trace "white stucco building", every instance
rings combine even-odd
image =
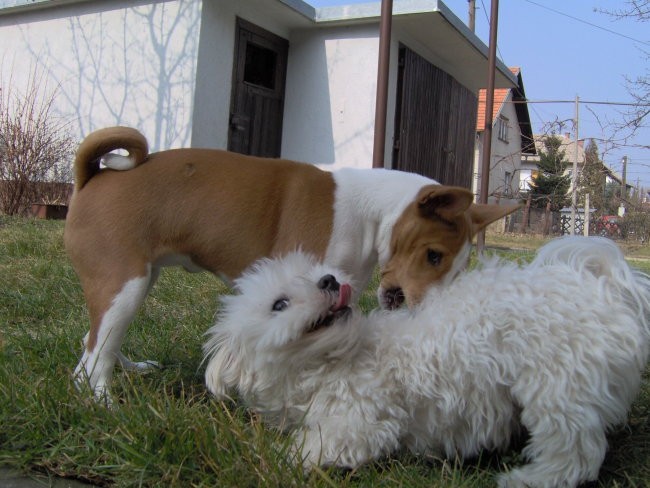
[[[380,2],[316,9],[300,0],[143,0],[136,2],[112,0],[43,0],[34,2],[15,2],[0,8],[0,79],[3,88],[21,89],[36,72],[41,88],[57,91],[56,112],[68,121],[79,139],[98,128],[114,125],[136,126],[147,136],[152,150],[185,146],[227,148],[242,152],[283,157],[315,163],[329,169],[341,166],[371,167],[379,37]],[[394,1],[385,157],[385,166],[424,172],[453,169],[450,177],[470,187],[473,141],[468,157],[463,153],[469,126],[474,138],[475,120],[455,120],[453,115],[476,110],[477,96],[487,73],[487,47],[439,0],[398,0]],[[508,89],[517,86],[516,77],[499,61],[496,78],[497,87]],[[398,61],[406,52],[408,63],[429,69],[426,79],[416,78],[415,71],[401,70]],[[419,155],[417,139],[408,144],[400,138],[406,133],[405,124],[414,122],[407,132],[433,144]],[[419,167],[404,166],[410,160],[420,160]],[[438,92],[423,92],[433,86],[446,87]],[[421,107],[430,108],[432,113],[416,113]],[[431,134],[442,135],[439,142]]]

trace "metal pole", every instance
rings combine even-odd
[[[622,175],[620,197],[620,202],[618,210],[618,214],[621,218],[625,215],[626,209],[627,185],[626,178],[628,158],[627,156],[623,156],[622,161]]]
[[[575,144],[572,177],[572,192],[571,215],[570,235],[574,235],[575,233],[577,198],[577,188],[578,166],[578,150],[579,128],[578,130],[579,122],[579,98],[576,94],[575,103],[575,119],[574,123],[575,129]]]
[[[623,156],[622,161],[622,183],[621,194],[623,203],[625,203],[627,198],[627,176],[626,178],[627,170],[627,162],[628,158],[627,156]]]
[[[473,32],[475,32],[475,15],[476,9],[475,0],[468,0],[468,25],[469,29]]]
[[[584,223],[583,232],[584,236],[589,236],[590,228],[590,195],[588,192],[585,196],[585,202]]]
[[[373,168],[384,168],[384,163],[386,129],[388,86],[392,16],[392,0],[382,0],[381,6],[378,67],[376,101],[373,155]]]
[[[497,32],[498,22],[498,0],[491,0],[490,29],[488,59],[488,78],[486,90],[486,98],[485,125],[483,133],[483,145],[480,178],[481,177],[479,199],[480,203],[484,204],[488,203],[489,179],[491,152],[492,131],[493,125],[494,91],[495,80],[496,62]],[[482,254],[485,244],[485,231],[481,230],[477,235],[477,251]]]

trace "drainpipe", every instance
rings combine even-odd
[[[382,0],[381,5],[380,31],[379,38],[379,50],[375,118],[373,156],[373,168],[384,168],[384,162],[386,131],[388,84],[390,53],[390,47],[393,0]]]
[[[486,90],[486,106],[483,148],[481,164],[481,175],[479,199],[479,203],[484,204],[488,203],[489,180],[493,119],[494,94],[496,63],[496,51],[497,37],[498,15],[498,0],[491,0],[490,33],[488,59],[488,80]],[[482,254],[485,244],[485,230],[483,229],[477,235],[477,251]]]

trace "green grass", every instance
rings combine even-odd
[[[503,467],[520,461],[515,451],[498,456],[486,454],[479,461],[463,463],[411,456],[405,452],[354,471],[318,470],[306,476],[291,462],[285,437],[265,427],[259,418],[237,404],[216,402],[204,390],[201,348],[203,334],[212,323],[219,296],[229,290],[208,274],[192,274],[166,269],[127,335],[123,352],[135,359],[155,359],[166,367],[147,374],[129,373],[116,369],[112,388],[118,404],[110,410],[94,403],[86,394],[77,392],[70,377],[81,353],[81,340],[88,328],[81,288],[62,247],[63,223],[0,217],[0,464],[21,470],[80,479],[104,486],[157,486],[170,487],[235,486],[394,487],[493,487],[493,475]],[[629,424],[611,434],[611,448],[601,472],[600,486],[650,487],[650,378],[646,375],[643,389],[630,414]],[[519,244],[515,250],[498,250],[509,259],[527,259],[537,244]],[[376,305],[374,291],[367,292],[362,299],[365,310]],[[648,261],[633,261],[649,271]]]

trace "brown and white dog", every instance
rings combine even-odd
[[[299,248],[350,274],[357,290],[366,286],[377,263],[381,265],[380,303],[390,309],[405,301],[409,306],[418,302],[428,286],[449,281],[466,265],[475,232],[516,209],[512,206],[474,205],[472,193],[462,188],[445,186],[416,174],[387,170],[342,169],[335,172],[322,171],[313,165],[277,159],[264,159],[212,149],[178,149],[149,154],[146,138],[135,129],[115,126],[93,132],[80,144],[74,164],[75,187],[65,226],[65,246],[83,287],[91,322],[82,357],[74,373],[78,380],[87,380],[96,396],[109,401],[108,386],[116,360],[127,369],[144,369],[156,364],[151,362],[132,363],[119,352],[125,332],[155,281],[161,266],[180,265],[189,271],[206,270],[230,280],[237,277],[258,258],[280,255]],[[108,153],[118,149],[127,150],[128,156]]]

